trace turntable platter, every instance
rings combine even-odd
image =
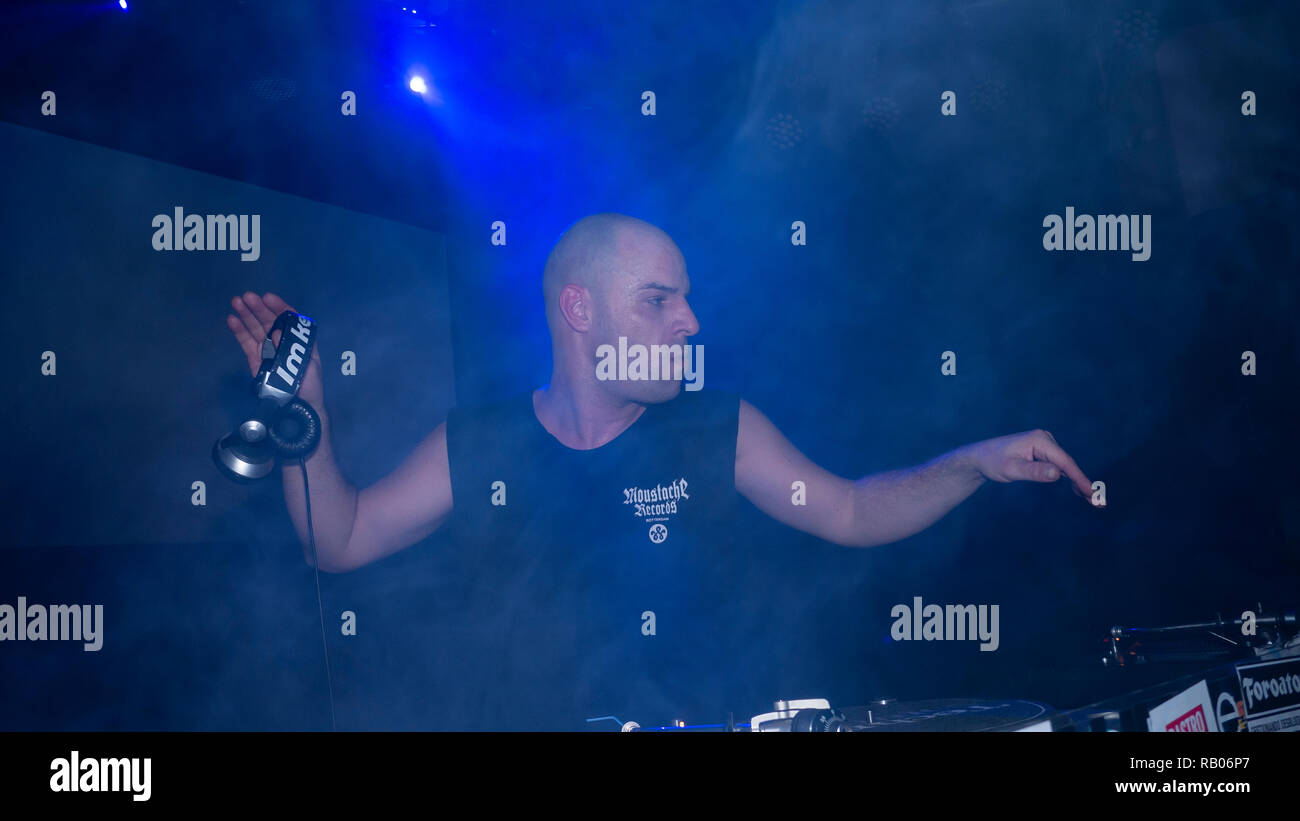
[[[1037,720],[1042,720],[1055,711],[1046,704],[1020,699],[991,700],[947,699],[915,701],[902,701],[883,699],[864,706],[843,709],[848,729],[854,732],[969,732],[1013,730]]]

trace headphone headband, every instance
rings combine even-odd
[[[309,317],[287,309],[279,315],[269,330],[262,344],[262,362],[252,388],[259,399],[270,399],[281,405],[287,404],[298,393],[314,348],[317,326]],[[278,350],[271,338],[276,330],[282,331]]]

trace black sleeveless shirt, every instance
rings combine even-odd
[[[470,569],[451,627],[463,640],[452,654],[459,724],[486,729],[616,730],[608,716],[657,727],[678,719],[694,724],[727,721],[728,656],[736,650],[731,607],[741,592],[728,585],[727,564],[738,557],[727,528],[738,509],[734,479],[739,397],[729,393],[683,390],[675,399],[648,407],[628,429],[600,448],[574,451],[554,438],[535,416],[531,391],[506,402],[477,409],[452,409],[447,421],[448,454],[453,495],[452,544]]]

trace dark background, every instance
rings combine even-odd
[[[211,442],[237,421],[246,366],[222,319],[235,292],[273,290],[322,323],[322,356],[357,351],[359,376],[325,375],[344,472],[362,487],[383,475],[454,405],[494,400],[545,382],[551,368],[539,287],[545,254],[568,223],[596,210],[628,212],[664,227],[685,252],[707,360],[705,387],[740,391],[818,464],[847,477],[916,464],[969,441],[1045,427],[1108,492],[1108,508],[1094,511],[1061,485],[989,485],[923,534],[865,552],[832,546],[774,523],[749,506],[734,535],[752,551],[734,576],[767,640],[755,690],[856,705],[870,698],[1024,697],[1072,708],[1196,669],[1196,664],[1111,672],[1098,662],[1110,624],[1176,624],[1296,604],[1300,513],[1295,424],[1297,238],[1296,9],[1285,2],[1056,3],[1022,2],[611,4],[417,3],[216,2],[7,4],[0,51],[4,200],[0,232],[8,469],[0,489],[0,602],[103,603],[106,646],[93,654],[70,642],[0,643],[0,729],[319,729],[330,725],[314,583],[295,541],[276,479],[251,490],[223,484],[207,457]],[[456,545],[441,535],[353,574],[321,578],[339,728],[436,728],[447,724],[437,694],[456,667],[440,650],[435,607],[457,583]],[[179,204],[194,213],[262,213],[262,259],[151,250],[149,219]],[[982,654],[974,642],[889,643],[890,608],[919,594],[926,602],[999,604],[1001,649]],[[1042,218],[1072,205],[1080,213],[1151,213],[1153,254],[1044,252]],[[420,98],[404,85],[413,65],[427,70],[437,93]],[[764,710],[756,703],[720,706],[714,721]],[[340,611],[357,612],[359,635],[337,635]],[[40,353],[59,352],[59,376],[40,376]],[[339,116],[341,91],[357,92],[358,117]],[[958,117],[939,116],[942,91],[957,93]],[[958,353],[958,376],[939,375],[942,351]],[[790,246],[791,221],[808,224],[808,246]],[[1240,116],[1244,89],[1257,93],[1259,116]],[[44,90],[57,92],[58,115],[40,116]],[[194,480],[207,482],[207,506],[189,504]],[[1258,355],[1258,376],[1240,375],[1244,350]],[[644,90],[657,94],[657,116],[640,114]],[[489,243],[494,220],[506,222],[507,245]]]

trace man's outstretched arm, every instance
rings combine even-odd
[[[932,525],[989,480],[1054,482],[1065,474],[1078,495],[1091,499],[1091,484],[1069,455],[1062,450],[1048,431],[1037,430],[973,443],[937,457],[917,467],[873,474],[854,481],[837,476],[816,465],[795,448],[766,416],[742,399],[740,405],[735,476],[737,490],[763,512],[790,526],[836,544],[862,547],[886,544],[906,538]]]
[[[282,463],[284,497],[308,565],[314,562],[308,544],[314,535],[320,571],[343,573],[375,561],[426,538],[446,521],[453,509],[445,424],[437,426],[391,474],[363,489],[357,489],[344,476],[333,454],[330,416],[325,409],[319,347],[314,347],[299,396],[318,412],[322,433],[320,447],[304,462],[311,493],[311,524],[308,520],[306,491],[298,462]],[[251,374],[257,374],[261,361],[261,342],[281,312],[294,309],[275,293],[259,296],[250,291],[230,301],[235,312],[226,321],[245,354]],[[281,332],[276,330],[272,342],[278,345]]]

